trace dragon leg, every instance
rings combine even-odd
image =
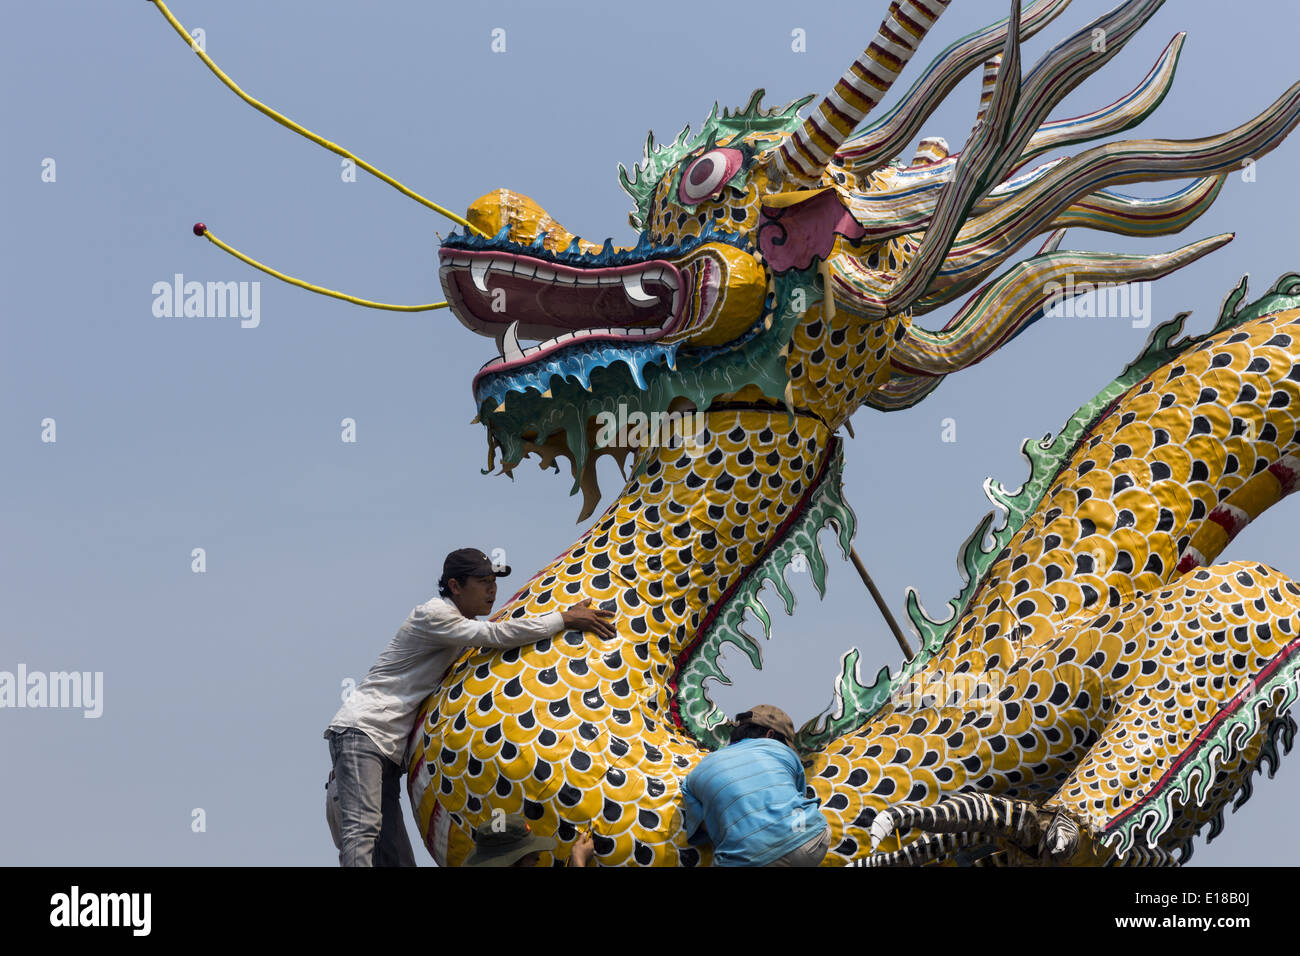
[[[882,867],[915,866],[944,859],[955,853],[994,847],[994,838],[990,835],[968,832],[926,834],[898,850],[884,853],[877,853],[854,860],[850,866]]]
[[[1079,827],[1065,812],[1045,813],[1028,801],[982,793],[963,793],[947,797],[932,806],[905,804],[889,808],[876,816],[869,831],[873,850],[896,830],[917,829],[928,831],[926,835],[896,851],[865,857],[863,865],[876,866],[914,865],[942,859],[967,847],[1005,842],[1018,858],[1059,862],[1075,856],[1079,842]]]
[[[932,833],[945,834],[968,833],[972,834],[1001,835],[1027,846],[1036,843],[1041,835],[1041,828],[1031,806],[1025,802],[983,793],[964,793],[948,797],[933,805],[904,804],[889,808],[876,815],[870,829],[872,850],[896,830],[918,828]]]

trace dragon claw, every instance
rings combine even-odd
[[[892,811],[887,809],[878,814],[872,822],[869,833],[870,837],[871,852],[876,853],[880,844],[884,839],[892,834],[897,824]]]
[[[1043,835],[1040,852],[1054,862],[1061,862],[1072,857],[1078,848],[1080,836],[1077,824],[1061,810],[1057,812]]]
[[[997,842],[1008,844],[1028,858],[1053,863],[1065,862],[1077,852],[1080,839],[1078,825],[1059,809],[1047,820],[1045,812],[1030,802],[981,793],[963,793],[945,797],[932,805],[903,804],[886,809],[877,814],[869,829],[871,853],[876,855],[883,840],[894,833],[915,829],[925,833],[915,845],[875,857],[870,865],[893,865],[924,862],[944,856],[960,847]],[[950,839],[935,839],[935,835],[947,835]]]

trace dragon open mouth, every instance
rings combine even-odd
[[[440,277],[445,294],[459,320],[474,332],[496,339],[500,354],[482,366],[475,378],[528,365],[566,347],[587,342],[626,344],[652,342],[680,327],[694,270],[683,270],[662,258],[616,266],[577,267],[513,252],[440,249]],[[520,338],[538,340],[538,344],[522,347]]]

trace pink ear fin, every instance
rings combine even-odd
[[[765,199],[758,234],[759,248],[770,268],[778,274],[795,269],[802,270],[811,267],[815,259],[826,260],[829,256],[839,235],[854,241],[865,236],[865,230],[843,203],[837,191],[829,188],[776,194]]]

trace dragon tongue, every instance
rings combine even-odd
[[[518,332],[519,320],[515,320],[507,327],[498,343],[501,356],[507,362],[520,360],[524,357],[518,341]]]

